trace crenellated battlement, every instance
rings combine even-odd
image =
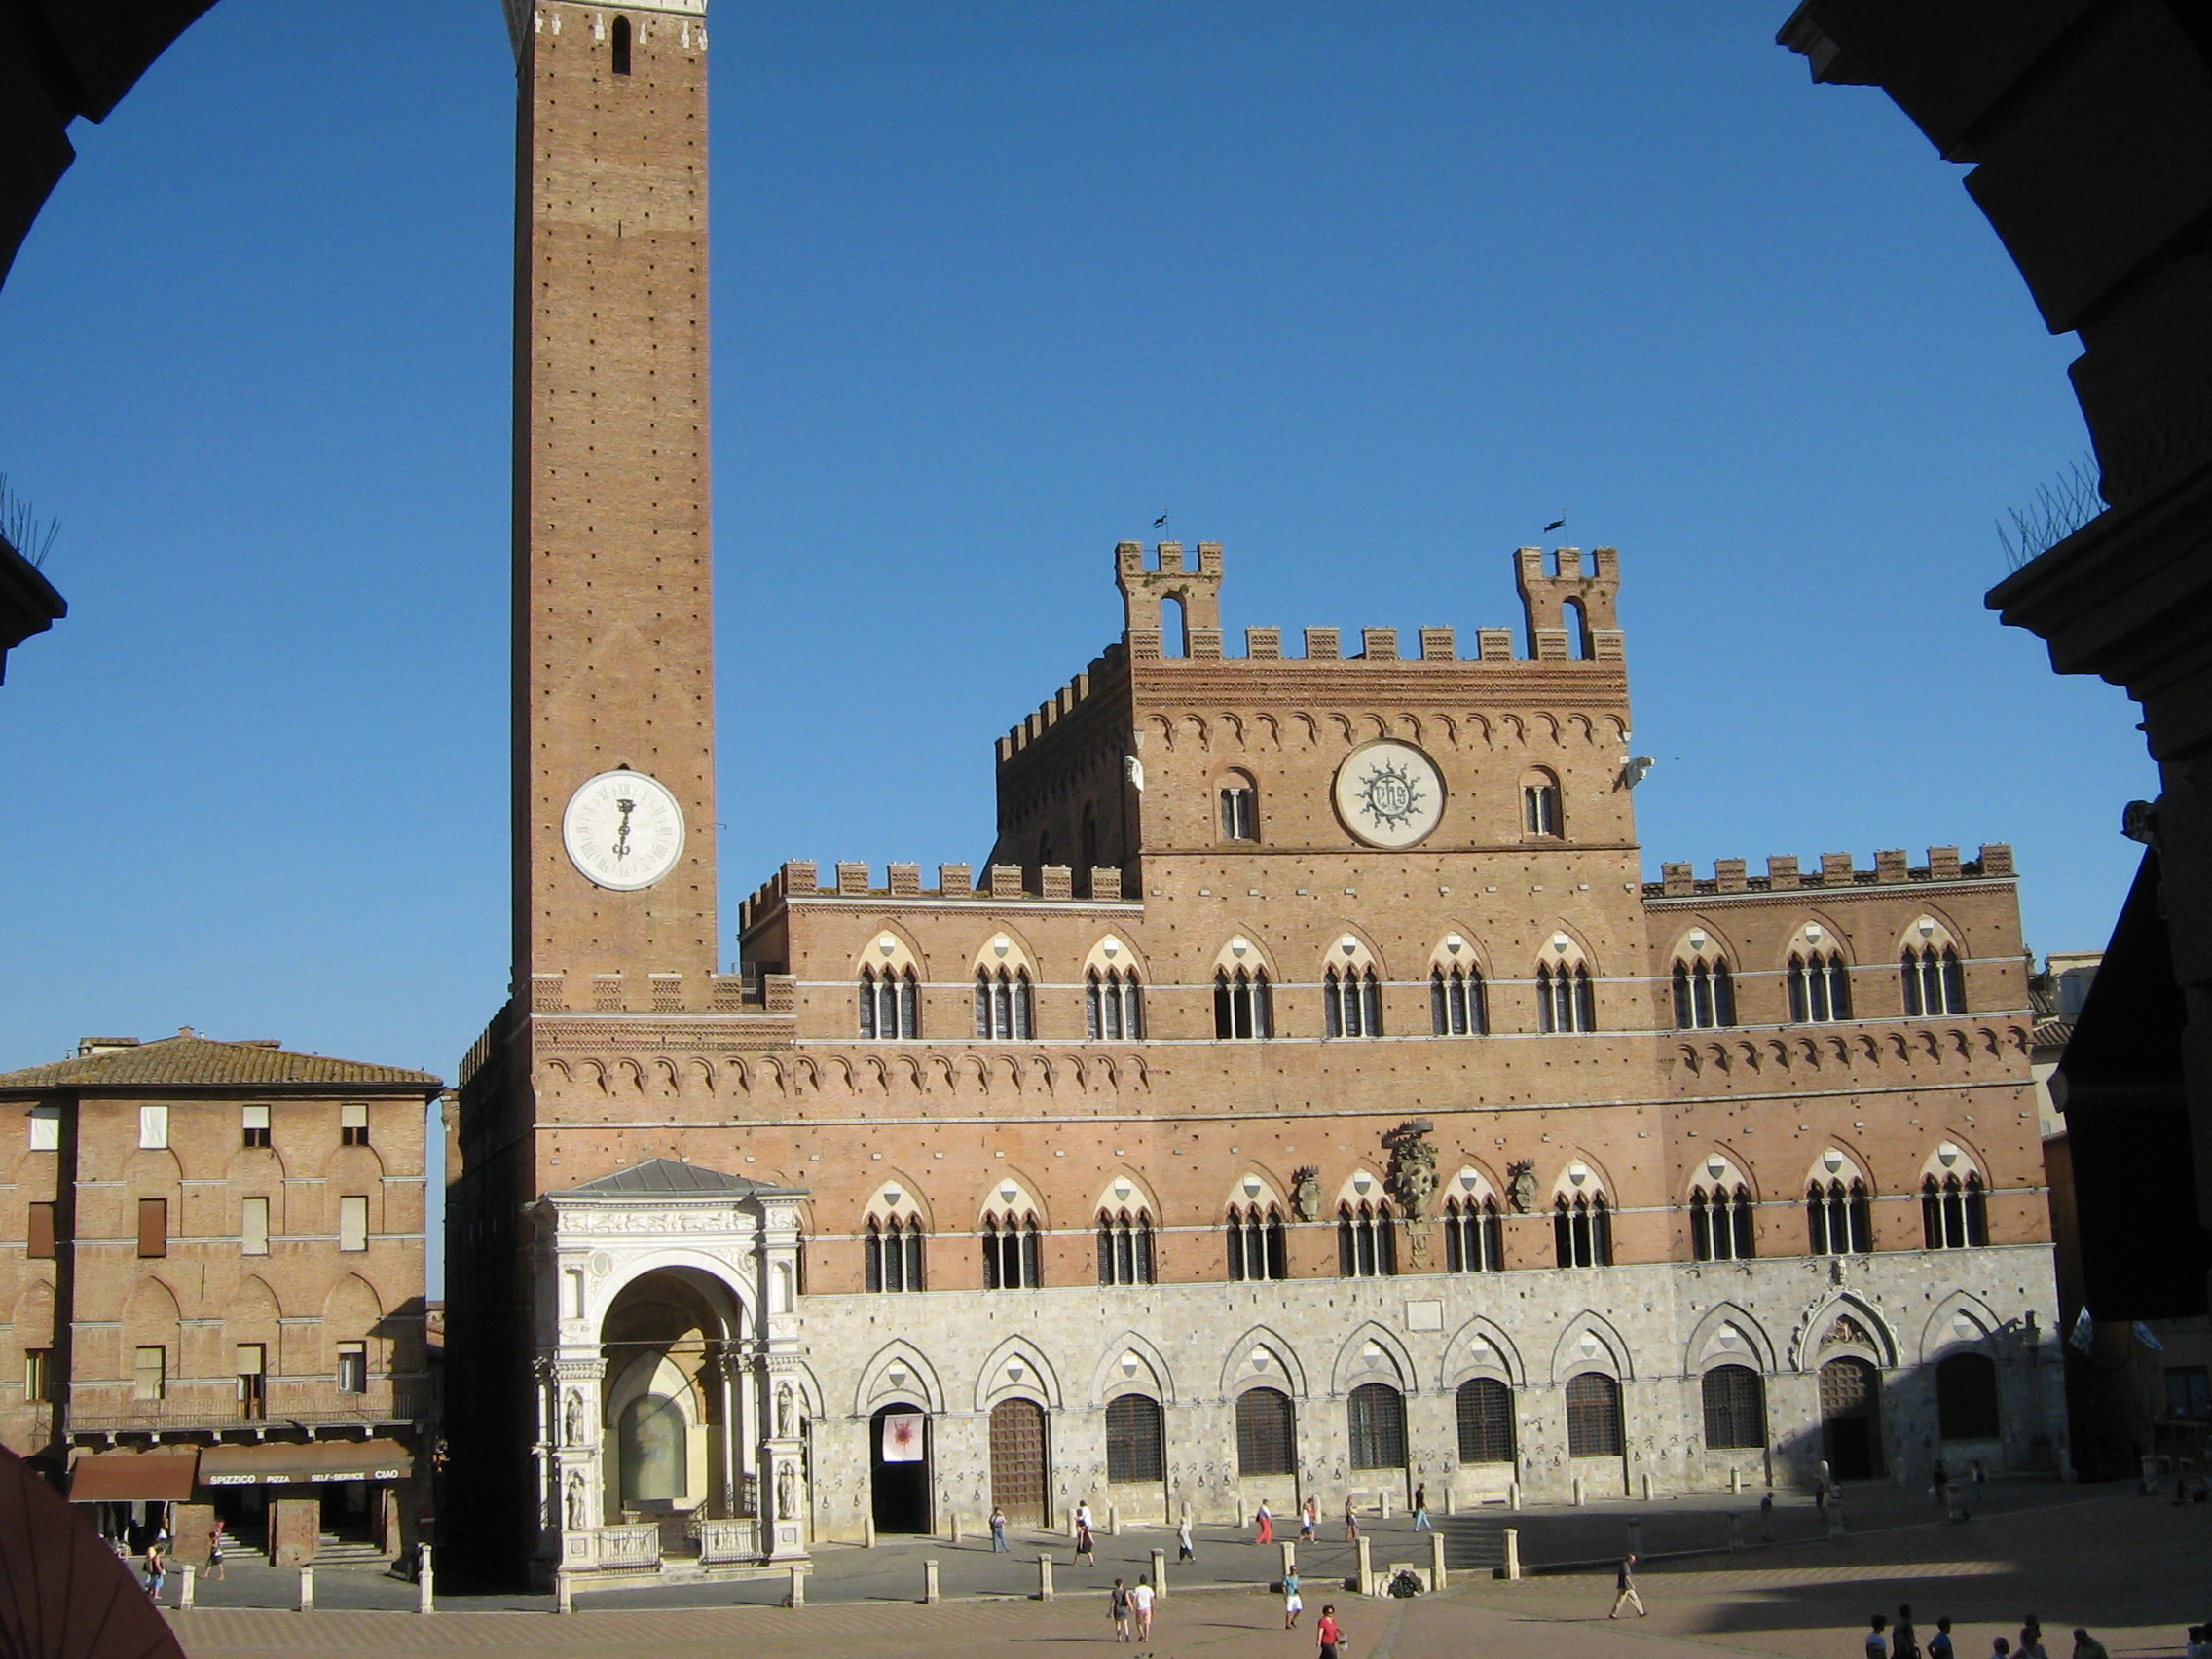
[[[1454,627],[1362,627],[1351,637],[1338,626],[1315,626],[1303,629],[1303,656],[1284,656],[1284,630],[1275,626],[1248,627],[1242,656],[1227,654],[1220,617],[1220,587],[1225,572],[1222,543],[1198,543],[1196,567],[1190,564],[1184,543],[1162,541],[1149,556],[1143,544],[1126,540],[1116,547],[1117,581],[1124,600],[1124,646],[1131,664],[1302,662],[1343,664],[1346,670],[1413,664],[1621,662],[1626,654],[1616,613],[1619,573],[1617,549],[1598,547],[1588,557],[1578,548],[1521,548],[1516,555],[1517,579],[1527,618],[1528,655],[1516,657],[1510,628],[1478,628],[1474,655],[1461,657]],[[1169,608],[1180,607],[1179,627]]]
[[[827,883],[816,861],[790,861],[740,904],[739,935],[749,933],[756,919],[792,900],[837,900],[968,902],[1002,905],[1011,903],[1124,903],[1122,868],[1107,866],[1090,869],[1088,895],[1076,896],[1076,871],[1071,866],[986,865],[979,883],[972,864],[940,864],[936,888],[924,888],[920,864],[893,862],[885,866],[883,883],[876,884],[872,866],[865,862],[837,862]]]
[[[1120,667],[1125,656],[1124,646],[1116,643],[1099,657],[997,742],[997,758],[1003,765],[1059,722],[1073,714],[1091,697],[1094,683],[1104,683],[1110,670]]]
[[[1689,862],[1662,864],[1662,880],[1641,884],[1645,899],[1704,898],[1736,894],[1767,894],[1799,890],[1821,890],[2016,878],[2010,844],[1982,844],[1975,859],[1962,860],[1958,846],[1930,847],[1925,866],[1911,866],[1904,848],[1877,851],[1873,868],[1859,868],[1851,852],[1822,854],[1815,868],[1804,867],[1796,855],[1769,855],[1765,875],[1749,874],[1746,860],[1716,859],[1712,878],[1697,878]]]

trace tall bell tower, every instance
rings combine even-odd
[[[705,1010],[718,958],[709,441],[706,0],[646,0],[615,7],[556,0],[506,0],[519,72],[513,612],[514,992],[541,1007],[586,1002],[601,1009]]]

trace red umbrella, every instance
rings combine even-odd
[[[166,1620],[129,1569],[72,1506],[18,1456],[0,1447],[0,1659],[183,1659],[182,1650]]]

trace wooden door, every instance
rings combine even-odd
[[[1041,1527],[1050,1526],[1046,1418],[1043,1407],[1027,1399],[1008,1399],[993,1408],[990,1419],[990,1452],[992,1501],[1017,1526]]]

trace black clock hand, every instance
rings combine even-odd
[[[627,858],[630,830],[630,817],[636,803],[629,799],[618,798],[616,804],[622,816],[613,847],[613,854],[618,859]]]

